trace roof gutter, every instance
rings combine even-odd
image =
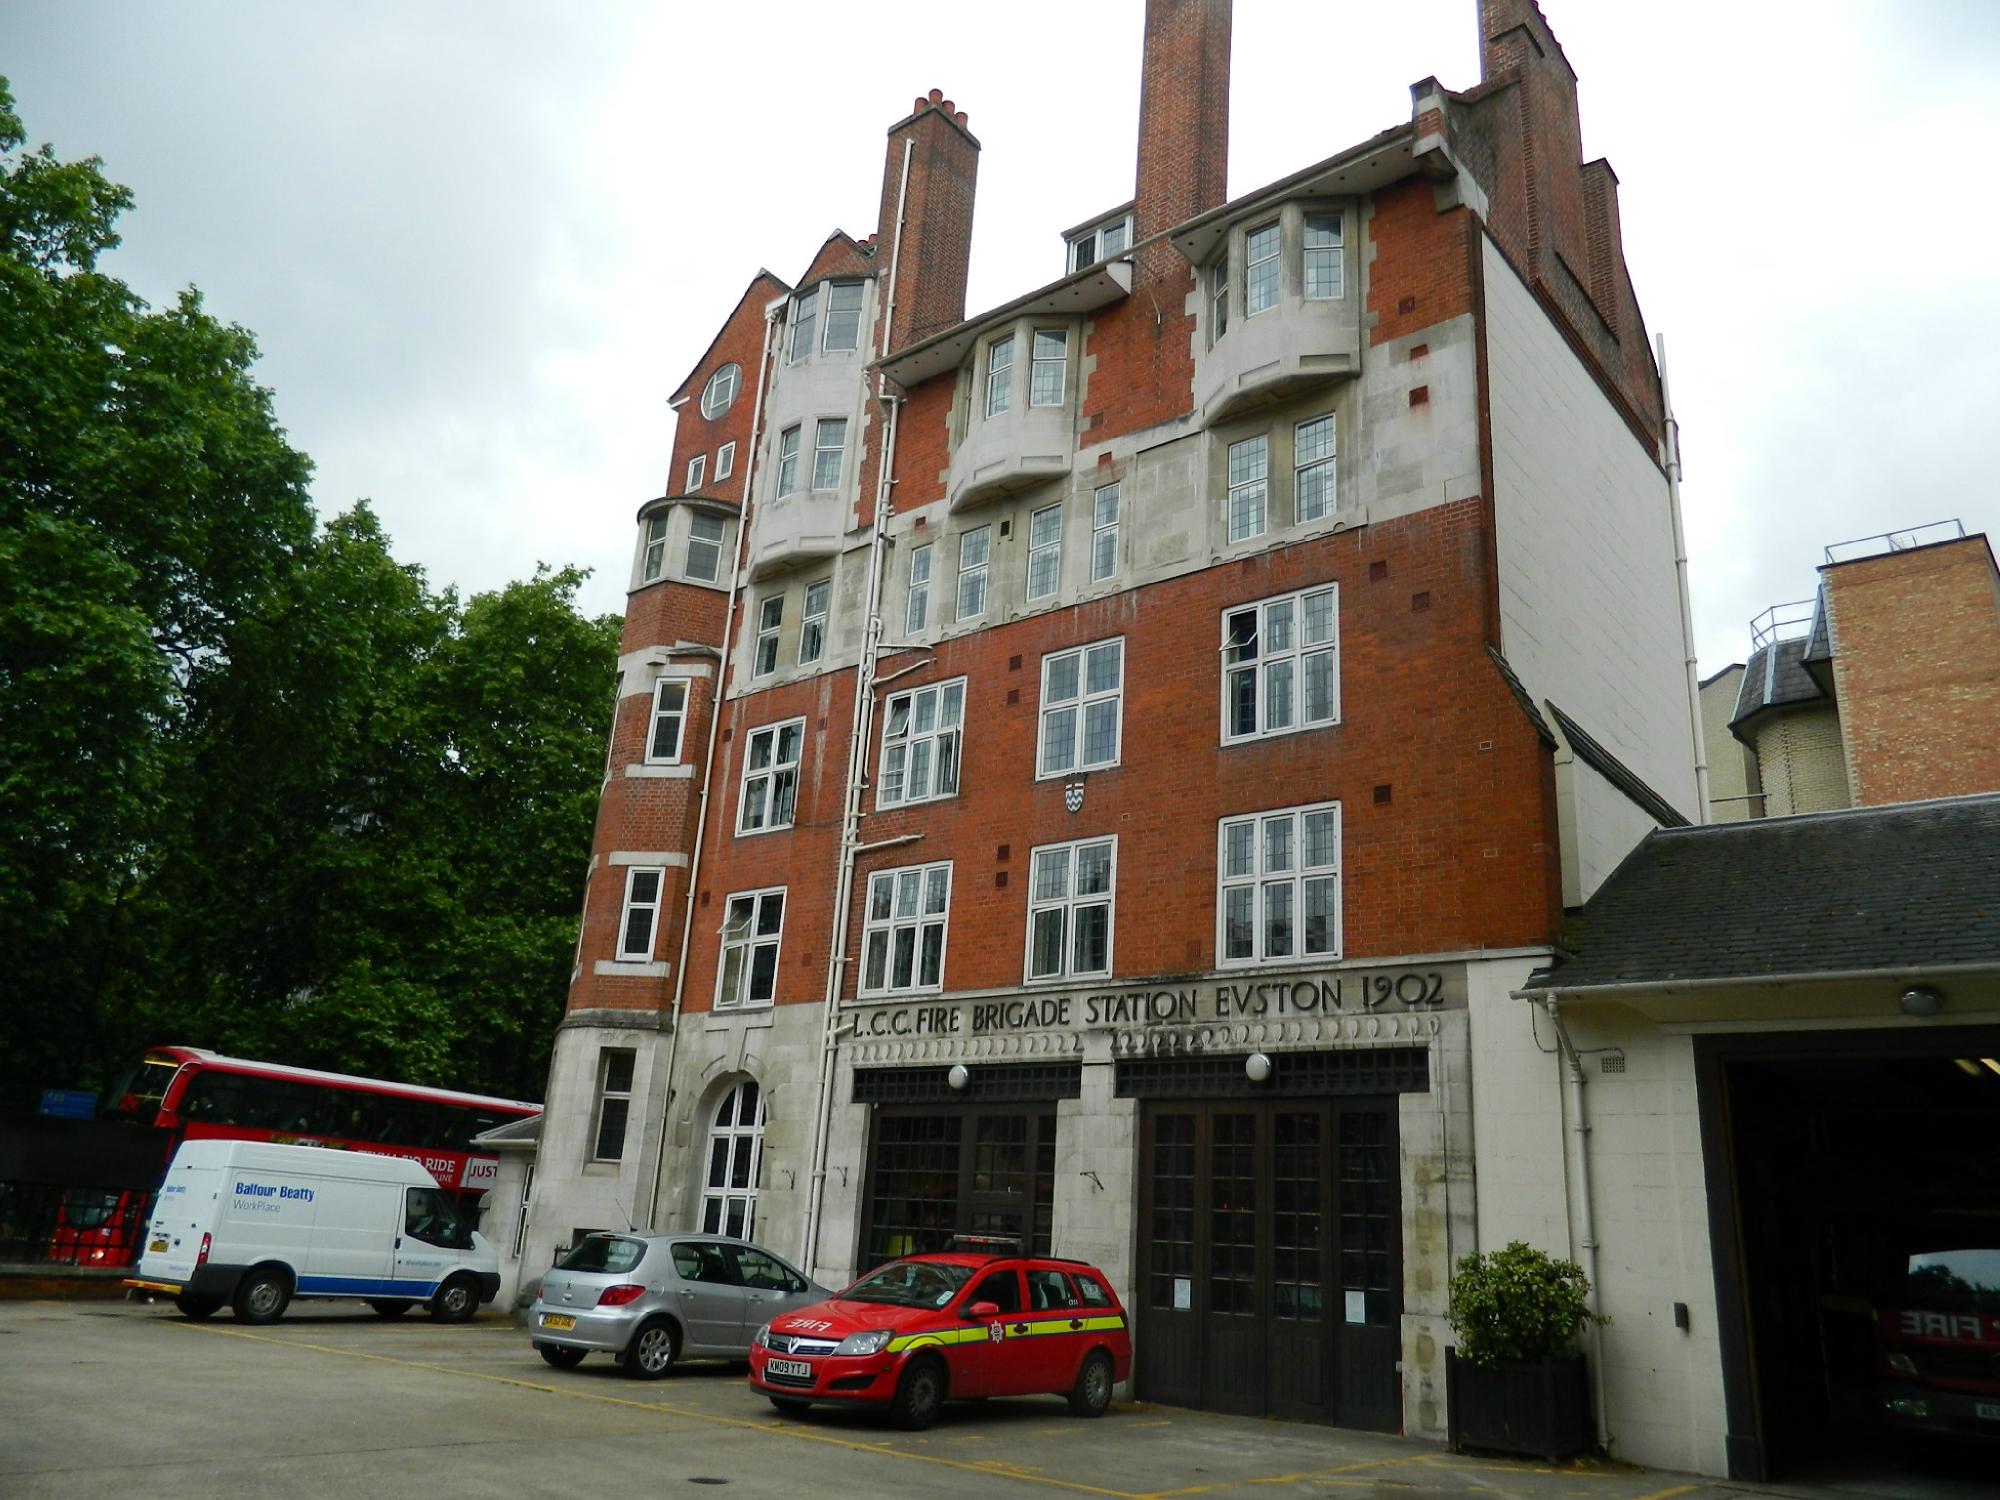
[[[1706,978],[1632,981],[1580,986],[1546,985],[1510,991],[1510,998],[1540,1003],[1556,998],[1587,1001],[1640,993],[1665,994],[1673,992],[1747,987],[1860,982],[1989,973],[2000,974],[2000,959],[1941,965],[1919,963],[1902,966],[1839,970],[1805,971],[1771,975],[1753,975]]]

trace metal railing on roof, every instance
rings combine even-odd
[[[1870,556],[1935,544],[1964,537],[1966,533],[1963,521],[1955,518],[1828,545],[1824,550],[1828,565]]]
[[[1749,621],[1753,651],[1762,649],[1775,641],[1794,638],[1806,634],[1811,625],[1816,601],[1812,598],[1773,605]]]

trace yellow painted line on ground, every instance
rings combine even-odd
[[[724,1416],[660,1402],[644,1402],[518,1378],[460,1369],[441,1364],[197,1324],[176,1322],[166,1325],[192,1332],[240,1339],[291,1349],[348,1357],[423,1370],[652,1413],[672,1415],[767,1436],[813,1442],[875,1456],[884,1456],[1115,1500],[1149,1500],[1141,1494],[1021,1472],[989,1462],[977,1463],[912,1452],[886,1444],[861,1442],[765,1420],[757,1421]]]
[[[1685,1484],[1660,1490],[1644,1496],[1636,1497],[1636,1500],[1673,1500],[1677,1497],[1689,1494],[1705,1486],[1694,1484]]]

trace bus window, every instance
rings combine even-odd
[[[116,1081],[108,1097],[108,1112],[135,1115],[150,1124],[159,1111],[169,1085],[182,1065],[181,1060],[165,1053],[146,1053],[132,1063]]]

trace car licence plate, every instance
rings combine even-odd
[[[808,1362],[792,1360],[770,1359],[767,1364],[767,1372],[772,1375],[809,1378],[813,1375],[812,1367]]]
[[[575,1325],[575,1318],[569,1315],[549,1314],[544,1314],[540,1324],[545,1328],[553,1330],[572,1330]]]
[[[167,1238],[156,1238],[149,1243],[149,1253],[163,1253],[169,1249]]]
[[[1987,1420],[2000,1421],[2000,1403],[1976,1402],[1974,1406],[1974,1412],[1976,1417]]]

